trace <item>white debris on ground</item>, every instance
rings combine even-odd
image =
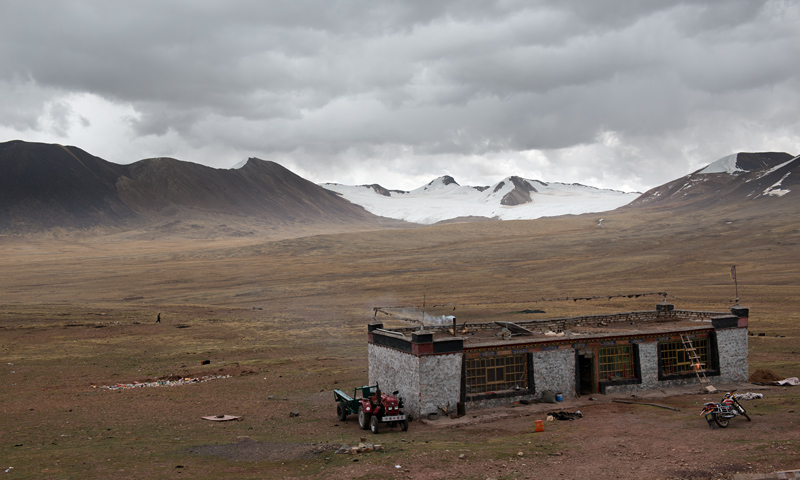
[[[738,395],[736,395],[737,398],[743,400],[750,400],[759,399],[763,398],[763,394],[759,393],[748,392]]]
[[[341,445],[339,449],[334,453],[339,454],[356,454],[375,451],[383,451],[383,446],[379,444],[374,444],[361,442],[358,446],[350,446],[346,444]]]
[[[186,385],[190,384],[199,383],[215,379],[230,378],[232,375],[211,375],[209,376],[205,376],[189,378],[190,377],[183,378],[176,380],[163,380],[148,382],[135,382],[127,384],[117,384],[104,386],[100,386],[101,389],[116,390],[122,390],[135,388],[154,387],[162,387]],[[99,388],[93,385],[92,388]]]
[[[800,385],[800,379],[797,377],[788,377],[790,378],[785,378],[785,379],[774,382],[777,385],[779,385],[783,386],[788,385],[795,386]]]

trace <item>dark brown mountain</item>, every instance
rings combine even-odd
[[[282,225],[344,224],[353,225],[387,222],[275,163],[252,158],[240,169],[217,169],[170,158],[145,159],[129,165],[114,164],[72,146],[12,141],[0,144],[0,232],[30,232],[55,228],[82,229],[101,227],[147,227],[168,221],[213,218],[217,221],[232,220],[241,224]]]
[[[782,204],[800,204],[800,158],[787,153],[771,152],[762,153],[740,153],[725,157],[700,170],[645,192],[625,208],[646,207],[657,207],[687,209],[698,209],[716,206],[725,207],[738,206],[742,208],[769,208]]]
[[[507,179],[514,185],[513,190],[504,196],[501,201],[501,205],[510,206],[520,205],[530,203],[532,200],[530,194],[532,192],[537,192],[536,188],[527,180],[516,176],[512,176]],[[499,182],[495,188],[495,193],[504,187],[504,182]]]

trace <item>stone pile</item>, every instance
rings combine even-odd
[[[340,448],[334,453],[339,454],[353,454],[353,455],[367,452],[378,451],[383,451],[383,446],[379,444],[363,443],[363,442],[356,446],[350,446],[346,444],[342,444]]]

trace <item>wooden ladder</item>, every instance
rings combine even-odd
[[[702,365],[696,349],[693,345],[689,336],[690,335],[681,334],[681,339],[685,350],[691,361],[692,367],[704,391],[710,393],[714,393],[718,390],[711,385],[710,381],[705,374],[705,365]]]

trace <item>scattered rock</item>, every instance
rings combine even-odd
[[[346,444],[342,444],[339,448],[339,449],[334,453],[339,454],[349,453],[350,447],[350,446]]]
[[[300,416],[300,412],[297,410],[293,410],[289,412],[289,417],[298,417]]]
[[[383,446],[379,444],[374,444],[361,442],[358,446],[350,446],[346,444],[342,444],[335,452],[337,454],[348,454],[355,455],[357,454],[375,451],[383,451]]]
[[[544,390],[542,394],[541,401],[541,402],[546,403],[556,403],[555,393],[552,391],[548,390]]]

